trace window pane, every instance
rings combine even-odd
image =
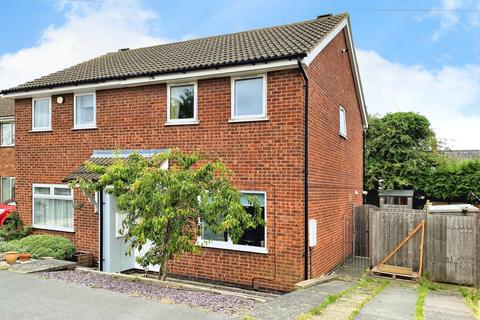
[[[235,116],[245,116],[254,115],[256,116],[263,115],[263,78],[255,78],[253,79],[249,79],[235,80],[235,90],[234,113]]]
[[[346,136],[347,132],[346,121],[346,113],[344,109],[342,108],[340,108],[339,114],[340,122],[339,124],[340,128],[340,134]]]
[[[54,195],[63,196],[71,196],[71,189],[63,188],[54,188]]]
[[[181,119],[194,119],[194,85],[188,85],[186,86],[182,86],[170,87],[170,120]]]
[[[14,123],[2,123],[0,124],[1,136],[1,145],[4,146],[13,145],[14,143]]]
[[[226,232],[220,232],[214,233],[207,225],[203,225],[202,234],[202,239],[205,240],[209,240],[222,241],[227,242],[228,240],[228,236]],[[221,223],[224,217],[220,216],[218,218],[218,222]]]
[[[35,224],[44,226],[53,227],[73,228],[73,213],[72,200],[64,200],[50,199],[34,198],[34,214]]]
[[[5,177],[1,179],[1,200],[2,202],[10,199],[10,189],[11,187],[10,182],[10,178],[5,178]]]
[[[46,128],[50,127],[50,109],[49,100],[47,99],[43,99],[41,100],[35,100],[34,103],[34,128]]]
[[[95,123],[95,115],[94,98],[94,94],[88,95],[76,96],[76,114],[75,125],[91,125]]]
[[[50,195],[50,188],[48,187],[35,187],[34,192],[35,194],[42,195]]]
[[[250,228],[245,231],[238,244],[245,245],[261,247],[265,247],[265,226],[260,225],[255,228]],[[245,209],[250,215],[254,215],[254,207],[251,206],[251,197],[256,197],[262,210],[261,214],[264,221],[265,219],[265,194],[250,194],[246,193],[241,196],[241,202]]]
[[[15,199],[15,178],[12,178],[11,181],[11,193],[10,197],[11,199]]]

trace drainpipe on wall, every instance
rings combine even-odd
[[[305,258],[304,263],[304,270],[305,280],[309,279],[309,248],[308,237],[309,239],[308,230],[308,190],[309,192],[308,183],[308,139],[309,117],[309,80],[304,69],[302,65],[301,60],[298,60],[298,65],[304,79],[305,83],[304,87],[305,93],[305,101],[304,99],[305,107],[304,105],[305,111],[304,136],[304,254]]]
[[[103,247],[104,236],[103,231],[104,208],[104,203],[103,190],[99,190],[101,191],[98,191],[98,203],[99,223],[99,270],[103,272],[103,260],[104,256]]]

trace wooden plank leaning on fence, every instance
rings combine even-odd
[[[384,257],[375,270],[379,270],[385,273],[394,273],[399,275],[403,275],[410,276],[413,274],[411,268],[395,266],[385,265],[420,229],[421,231],[420,256],[419,270],[417,278],[421,277],[423,269],[424,242],[425,234],[425,220],[422,220],[406,237],[402,239],[398,245]]]

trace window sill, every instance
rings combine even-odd
[[[15,147],[14,143],[13,145],[0,145],[0,148],[10,148]]]
[[[265,118],[243,118],[245,119],[239,118],[234,118],[229,120],[228,123],[235,123],[252,122],[265,122],[271,120],[267,117]]]
[[[205,240],[199,239],[201,240],[197,240],[197,246],[208,248],[220,249],[227,250],[243,252],[257,253],[262,254],[268,254],[268,249],[264,247],[258,247],[243,245],[238,245],[226,242],[216,241],[211,241]]]
[[[347,135],[345,135],[341,133],[339,133],[339,136],[344,139],[347,140]]]
[[[45,226],[37,225],[32,225],[32,228],[37,229],[45,230],[56,231],[64,232],[73,233],[75,232],[74,228],[70,228],[54,227]]]
[[[186,125],[198,125],[200,122],[197,120],[191,120],[193,121],[183,122],[167,122],[166,121],[165,126],[169,126]]]
[[[46,129],[33,129],[28,132],[31,133],[36,133],[46,132],[50,132],[54,131],[50,128]]]
[[[98,128],[95,126],[93,127],[75,127],[71,129],[72,131],[85,130],[95,130]]]

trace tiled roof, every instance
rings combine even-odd
[[[10,99],[0,98],[0,118],[3,117],[9,117],[14,116],[14,101]]]
[[[467,160],[480,159],[480,150],[448,150],[444,153],[449,157],[460,160]]]
[[[284,59],[294,59],[305,56],[345,19],[349,15],[344,14],[320,16],[316,19],[286,25],[229,34],[129,50],[123,50],[113,53],[109,53],[66,69],[3,91],[4,94],[29,90],[87,83],[93,83],[110,80],[116,80],[144,76],[152,76],[162,74],[246,64]]]
[[[63,181],[66,182],[78,179],[89,180],[95,181],[99,179],[100,175],[91,172],[86,168],[85,164],[82,164],[81,166],[71,173],[65,178],[64,177]],[[115,159],[111,157],[107,157],[109,158],[94,158],[88,159],[88,162],[98,165],[103,166],[107,166],[112,165]]]

